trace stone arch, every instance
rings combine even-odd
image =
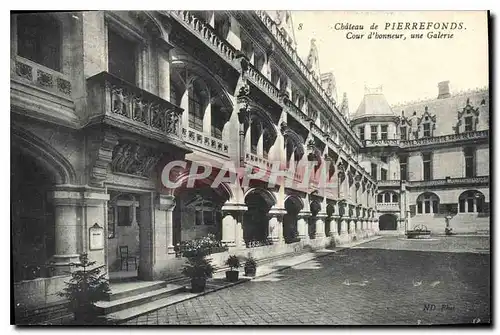
[[[270,208],[276,204],[277,200],[274,194],[270,191],[263,188],[258,187],[256,188],[252,188],[248,190],[244,193],[244,197],[245,201],[246,201],[248,197],[257,194],[262,197],[262,198],[269,207]]]
[[[391,214],[384,214],[379,216],[379,230],[382,231],[393,230],[397,230],[397,218],[395,215]]]
[[[437,214],[439,211],[440,198],[436,193],[430,192],[424,192],[419,195],[416,200],[416,214]]]
[[[49,171],[55,184],[74,184],[77,180],[75,171],[72,165],[62,154],[57,151],[49,144],[30,132],[23,130],[18,127],[13,125],[11,128],[11,142],[12,150],[17,149],[33,159],[48,171]]]
[[[143,11],[142,13],[145,18],[153,25],[155,29],[157,34],[164,40],[168,41],[168,34],[166,30],[163,25],[153,12],[147,11]]]
[[[269,191],[262,188],[252,188],[245,192],[244,199],[248,209],[244,214],[243,223],[243,237],[247,245],[260,245],[268,243],[269,229],[269,220],[268,213],[272,206],[276,205],[276,197]]]
[[[294,194],[290,194],[292,195],[287,195],[284,200],[285,206],[285,210],[288,202],[289,206],[292,206],[299,211],[303,209],[304,207],[304,203],[302,199],[298,196]]]
[[[180,78],[186,86],[188,85],[190,80],[197,78],[202,80],[208,88],[215,89],[223,102],[228,108],[233,106],[233,102],[229,94],[229,88],[224,85],[225,81],[219,76],[213,73],[203,64],[184,55],[177,55],[176,59],[171,62],[171,70],[187,70],[191,74],[184,78]]]
[[[304,203],[302,199],[296,195],[292,194],[286,196],[284,203],[286,213],[283,218],[283,234],[285,243],[291,243],[299,241],[298,234],[298,214],[304,207]]]
[[[176,196],[181,192],[187,188],[187,183],[191,176],[189,169],[184,173],[180,174],[173,183],[180,185],[173,189],[168,189],[168,194]],[[222,182],[215,188],[213,188],[216,193],[224,199],[227,200],[233,198],[233,193],[230,186],[226,182]],[[202,187],[211,187],[215,179],[213,174],[203,179],[197,179],[194,184],[193,188]]]
[[[483,193],[477,190],[466,190],[459,195],[458,200],[458,213],[480,213],[485,211],[485,197]]]
[[[41,159],[28,150],[11,150],[10,172],[11,206],[11,227],[12,239],[11,252],[14,281],[29,280],[42,277],[51,277],[50,270],[46,265],[56,251],[55,244],[56,239],[54,213],[54,206],[49,199],[48,194],[53,188],[55,183],[62,183],[64,175],[60,175],[58,170],[49,160]]]

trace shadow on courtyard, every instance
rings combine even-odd
[[[490,323],[490,254],[470,253],[418,251],[412,250],[394,250],[364,247],[357,249],[345,249],[334,253],[314,252],[320,256],[310,261],[287,268],[280,266],[274,268],[279,271],[241,285],[249,288],[255,295],[250,299],[258,304],[273,297],[278,300],[290,290],[296,292],[297,299],[318,306],[324,304],[324,312],[345,317],[343,324],[453,324]],[[270,292],[272,296],[266,295],[261,296],[262,292]],[[230,289],[235,291],[240,288],[234,287]],[[322,314],[321,307],[317,313]]]

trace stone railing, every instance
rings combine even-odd
[[[271,162],[270,162],[265,158],[259,156],[252,153],[246,152],[245,155],[246,162],[250,164],[267,170],[271,170]]]
[[[248,63],[247,75],[251,82],[261,89],[261,90],[272,97],[275,101],[279,101],[279,91],[277,87],[263,75],[260,71],[255,68],[252,64]]]
[[[18,78],[21,78],[43,89],[56,93],[61,94],[67,97],[71,97],[72,90],[71,83],[68,78],[68,77],[61,73],[21,57],[17,55],[15,61],[12,75]]]
[[[430,145],[449,143],[460,141],[472,140],[477,139],[487,139],[489,136],[489,130],[481,130],[483,131],[470,132],[458,134],[453,134],[441,136],[433,137],[428,137],[419,139],[409,140],[392,139],[382,140],[364,140],[364,147],[385,147],[394,146],[404,148],[423,146]]]
[[[178,139],[180,139],[181,131],[181,125],[180,120],[183,109],[157,96],[130,84],[106,72],[101,73],[87,79],[87,83],[90,102],[89,101],[90,109],[96,117],[104,114],[109,123],[118,126],[124,127],[131,131],[137,131],[147,136],[154,132]]]
[[[187,142],[216,152],[222,154],[226,156],[228,155],[228,144],[226,144],[221,140],[209,135],[204,134],[201,132],[191,128],[185,129],[187,128],[182,128],[182,138]]]
[[[399,187],[401,183],[401,181],[399,180],[378,180],[377,183],[378,187],[392,187],[396,186]]]
[[[377,203],[376,206],[377,211],[399,211],[399,203]]]
[[[174,13],[173,17],[178,19],[182,24],[197,35],[215,50],[219,54],[224,58],[231,62],[236,59],[236,49],[224,39],[220,37],[217,33],[210,25],[194,15],[192,12],[184,10],[174,10],[169,13]]]
[[[481,139],[487,139],[489,136],[489,130],[484,130],[482,131],[470,132],[458,134],[452,134],[443,136],[433,137],[424,138],[406,141],[401,141],[401,147],[412,147],[430,145],[440,144],[453,142],[466,140]]]
[[[289,44],[286,38],[274,22],[265,11],[260,10],[255,12],[259,18],[269,30],[300,70],[301,73],[307,78],[318,94],[324,101],[345,127],[350,131],[349,125],[346,119],[341,115],[336,106],[336,102],[329,96],[328,96],[318,80],[319,73],[315,76],[306,66],[297,53],[296,49]],[[355,137],[355,136],[352,132],[352,136]]]
[[[383,139],[379,140],[364,140],[364,143],[365,147],[377,147],[396,146],[400,146],[400,140],[398,139],[389,139],[381,140]]]
[[[311,126],[310,126],[312,134],[316,136],[320,139],[321,139],[326,145],[327,141],[325,134],[327,134],[317,125],[313,122],[311,122]]]
[[[407,183],[408,187],[430,187],[434,186],[455,185],[475,185],[480,184],[484,185],[489,183],[489,176],[480,176],[482,177],[458,178],[453,178],[439,179],[424,181],[410,181]]]
[[[290,100],[285,98],[284,102],[285,106],[286,106],[289,113],[290,114],[306,128],[310,127],[309,126],[310,118],[301,110]]]

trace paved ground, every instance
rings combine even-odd
[[[406,325],[451,324],[455,323],[490,322],[490,256],[485,250],[489,243],[489,237],[442,237],[441,243],[402,241],[397,238],[385,237],[338,253],[319,258],[255,280],[179,303],[142,316],[126,323],[133,325],[149,325],[166,324],[189,325],[209,324],[220,325],[283,325],[314,324],[343,325],[374,325],[385,324]],[[472,250],[476,253],[460,252]],[[453,252],[442,252],[446,249]]]

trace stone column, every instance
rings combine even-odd
[[[298,237],[302,240],[306,240],[308,239],[307,226],[308,219],[311,215],[311,213],[309,212],[299,212],[297,216],[297,223]]]
[[[175,197],[170,195],[159,195],[157,199],[157,209],[165,213],[158,213],[161,215],[165,215],[165,235],[167,250],[167,254],[175,254],[173,240],[173,211],[176,205]]]
[[[327,216],[327,214],[325,213],[319,213],[316,215],[316,219],[315,224],[316,225],[315,238],[322,238],[326,236],[325,231],[325,220]]]
[[[97,262],[97,265],[106,265],[105,255],[107,238],[106,231],[106,221],[107,216],[106,203],[109,198],[104,189],[85,186],[59,185],[54,188],[49,197],[54,206],[55,236],[55,252],[53,259],[56,275],[61,275],[72,269],[70,263],[77,262],[79,258],[80,253],[87,253],[90,259]],[[89,240],[90,228],[101,228],[102,234],[99,245],[91,249]]]
[[[357,234],[361,234],[363,229],[362,228],[361,222],[358,218],[355,222],[356,232]]]
[[[282,209],[271,209],[268,214],[270,218],[269,221],[269,225],[268,238],[275,243],[282,244],[284,243],[283,230],[283,217],[285,213],[286,215],[286,210]]]
[[[243,213],[247,210],[247,206],[244,204],[226,203],[222,208],[223,217],[222,228],[222,243],[224,243],[229,247],[245,247],[243,235]]]
[[[355,234],[355,221],[353,219],[349,219],[348,223],[349,223],[348,229],[348,233],[351,235]]]
[[[165,271],[169,270],[169,259],[175,256],[173,241],[173,228],[172,215],[175,204],[175,198],[170,195],[156,195],[152,192],[141,194],[140,199],[140,255],[138,277],[143,280],[151,280],[160,278]]]

